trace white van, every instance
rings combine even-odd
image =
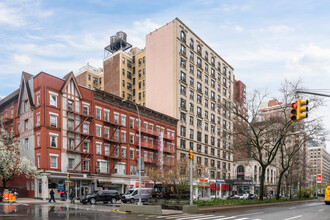
[[[137,201],[139,201],[139,189],[137,188],[133,188],[135,189],[130,189],[122,196],[121,200],[123,203],[127,203],[128,202],[133,203]],[[152,196],[153,188],[141,188],[141,198],[142,202],[149,200]]]

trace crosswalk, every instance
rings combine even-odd
[[[161,219],[172,220],[213,220],[262,220],[258,218],[252,218],[246,217],[250,215],[249,214],[245,215],[226,216],[222,215],[218,215],[202,214],[185,215],[183,214],[179,215],[159,216],[155,217],[161,220]]]

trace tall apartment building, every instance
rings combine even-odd
[[[104,84],[103,69],[101,68],[96,68],[87,63],[86,65],[82,67],[76,75],[76,79],[78,83],[78,84],[83,85],[88,88],[91,89],[97,89],[104,90]]]
[[[23,72],[20,88],[0,101],[0,110],[1,120],[6,129],[19,139],[21,154],[29,158],[41,172],[34,180],[25,180],[23,186],[31,197],[47,199],[49,195],[49,190],[53,188],[58,199],[61,193],[57,191],[64,184],[68,173],[70,173],[71,186],[77,196],[99,189],[116,189],[121,192],[125,192],[129,187],[136,187],[138,182],[137,163],[139,152],[139,138],[141,138],[142,155],[145,167],[150,169],[161,168],[165,171],[171,170],[176,160],[176,119],[142,106],[139,107],[140,113],[140,122],[134,104],[124,100],[120,97],[97,89],[93,90],[78,85],[76,79],[72,73],[67,74],[63,79],[42,72],[34,76]],[[148,176],[143,176],[144,182],[148,182]],[[139,124],[141,124],[141,137],[139,137]],[[14,182],[12,186],[17,186],[18,182]],[[158,135],[162,132],[163,136]]]
[[[310,164],[310,170],[311,180],[312,185],[315,185],[317,176],[319,174],[321,174],[322,179],[322,183],[329,184],[330,182],[330,154],[327,152],[326,147],[323,143],[318,145],[314,145],[316,146],[310,145],[308,148],[308,152]]]
[[[187,26],[177,18],[172,21],[150,33],[146,37],[146,106],[179,119],[178,128],[178,138],[177,142],[178,148],[178,158],[187,157],[190,149],[194,150],[194,163],[200,166],[199,172],[206,171],[205,178],[209,178],[211,182],[217,179],[227,180],[231,178],[233,157],[232,151],[233,139],[227,134],[232,132],[233,128],[232,121],[232,116],[220,105],[228,105],[232,106],[233,100],[233,67],[228,64],[223,58],[199,37]]]
[[[126,33],[120,32],[110,38],[110,45],[105,48],[107,54],[103,62],[104,72],[104,90],[127,99],[131,99],[137,103],[180,120],[177,129],[178,158],[187,157],[190,149],[194,150],[194,162],[200,166],[199,173],[206,173],[205,177],[211,180],[230,179],[233,163],[233,155],[232,151],[233,139],[229,134],[233,131],[232,116],[221,105],[233,106],[233,68],[217,53],[180,20],[177,18],[146,36],[146,50],[135,48],[131,49],[129,53],[124,52],[132,47],[126,42]]]

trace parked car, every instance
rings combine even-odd
[[[228,199],[239,199],[239,196],[235,194],[233,195],[231,195],[226,198]]]
[[[122,194],[121,201],[124,203],[131,202],[129,203],[134,203],[134,202],[139,200],[139,190],[138,188],[136,189],[129,189],[123,196]],[[152,196],[153,188],[141,188],[141,201],[143,202],[149,200]]]
[[[101,190],[99,191],[95,191],[91,194],[88,194],[85,198],[81,199],[81,203],[86,204],[88,203],[95,204],[98,202],[102,202],[105,204],[109,202],[110,202],[113,204],[120,200],[120,193],[116,190]]]
[[[249,194],[248,198],[246,199],[253,200],[257,199],[257,195],[255,194]]]
[[[248,199],[249,195],[249,193],[243,193],[239,194],[239,199]]]

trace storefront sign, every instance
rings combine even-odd
[[[65,185],[63,184],[57,184],[57,193],[64,193],[65,189]]]

